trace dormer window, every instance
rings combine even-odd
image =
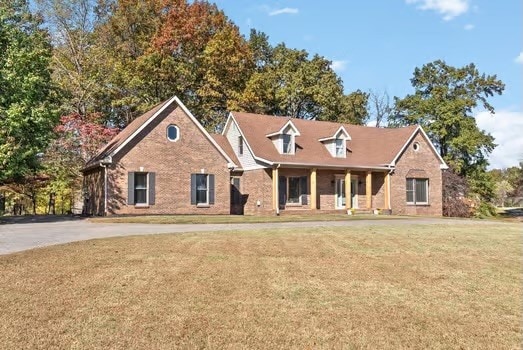
[[[266,135],[266,137],[270,138],[276,148],[280,154],[293,155],[295,154],[295,140],[297,136],[301,136],[298,130],[291,120],[289,119],[279,130],[272,133]]]
[[[336,157],[344,157],[345,155],[346,146],[345,145],[345,140],[343,139],[336,139],[335,142],[335,151]]]
[[[335,133],[323,138],[318,140],[323,143],[331,155],[333,157],[342,158],[346,158],[347,148],[347,141],[351,140],[350,136],[344,127],[345,126],[340,126]]]
[[[293,153],[292,150],[292,136],[289,134],[283,134],[282,137],[282,153],[285,154],[289,154]]]

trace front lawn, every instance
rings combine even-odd
[[[496,225],[478,222],[478,225],[408,225],[296,229],[123,237],[75,243],[0,256],[0,345],[7,349],[50,349],[55,348],[102,349],[243,348],[247,349],[416,348],[514,349],[521,347],[522,291],[522,233],[520,224],[500,223]]]

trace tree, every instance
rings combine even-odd
[[[249,47],[245,39],[241,36],[237,27],[233,25],[229,24],[213,36],[207,44],[204,50],[202,60],[202,68],[204,72],[201,85],[197,91],[200,101],[196,111],[201,111],[200,116],[200,122],[209,129],[213,130],[220,124],[224,123],[229,109],[236,109],[235,103],[244,89],[248,78],[252,73],[254,66],[252,55]]]
[[[368,97],[370,108],[369,114],[371,119],[375,121],[375,126],[378,127],[382,126],[382,124],[387,123],[390,116],[393,110],[388,92],[384,90],[382,93],[372,90],[368,93]]]
[[[45,23],[50,30],[53,46],[52,66],[53,70],[53,80],[65,96],[62,100],[62,109],[66,114],[73,113],[79,113],[83,115],[92,112],[95,107],[96,95],[100,85],[97,79],[97,68],[103,64],[98,61],[99,56],[93,48],[94,40],[93,31],[97,23],[94,13],[95,7],[95,0],[37,0],[38,9],[42,13]]]
[[[421,124],[447,163],[460,174],[465,175],[477,167],[483,166],[488,155],[495,146],[493,137],[479,128],[472,114],[473,109],[480,104],[490,112],[494,114],[494,108],[488,103],[487,98],[496,94],[501,95],[504,89],[504,84],[494,76],[480,74],[473,63],[461,68],[457,68],[447,65],[444,61],[438,60],[415,69],[413,78],[411,80],[415,93],[402,99],[395,97],[395,106],[396,112],[392,119],[393,123],[403,125]]]
[[[330,61],[316,54],[310,60],[308,53],[304,50],[289,49],[283,44],[279,44],[273,50],[269,58],[265,52],[262,56],[259,52],[255,55],[255,60],[259,65],[256,72],[252,74],[238,102],[239,106],[244,110],[250,112],[290,116],[296,118],[326,120],[336,120],[341,110],[341,99],[343,95],[343,89],[341,81],[334,71],[330,67]],[[263,44],[263,37],[253,36]],[[269,62],[263,65],[259,62]],[[263,57],[262,61],[258,57]]]
[[[51,80],[51,72],[50,68],[51,50],[50,40],[47,32],[41,28],[41,21],[30,13],[28,3],[24,0],[13,0],[11,1],[0,1],[0,153],[0,183],[21,181],[24,177],[35,173],[39,163],[36,155],[43,151],[47,145],[53,128],[57,120],[57,114],[55,105],[56,97]]]
[[[461,68],[457,68],[447,65],[444,61],[438,60],[415,69],[413,78],[411,80],[415,93],[402,99],[395,97],[395,114],[391,118],[391,124],[398,125],[420,124],[427,133],[446,162],[460,175],[465,176],[469,182],[471,191],[479,195],[483,201],[488,202],[493,198],[493,184],[486,170],[488,164],[487,157],[495,146],[493,137],[479,128],[472,114],[473,109],[480,105],[486,108],[489,112],[494,113],[494,108],[488,103],[487,99],[495,94],[502,94],[505,85],[495,76],[480,74],[477,68],[472,63]]]
[[[342,97],[342,104],[341,111],[340,115],[336,119],[336,121],[346,123],[354,124],[358,125],[362,125],[366,124],[369,118],[368,104],[369,98],[369,93],[363,92],[360,89]]]

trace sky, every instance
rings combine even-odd
[[[238,27],[247,38],[251,28],[265,32],[273,45],[284,42],[288,47],[307,50],[311,55],[316,53],[332,61],[332,67],[342,79],[346,93],[359,89],[365,91],[386,92],[391,96],[403,97],[414,92],[410,82],[414,69],[440,58],[451,66],[460,67],[473,62],[481,73],[495,75],[507,85],[503,95],[489,98],[496,111],[494,117],[480,107],[474,112],[478,126],[494,136],[498,145],[490,157],[491,168],[500,168],[518,165],[523,155],[523,0],[344,0],[213,0]]]

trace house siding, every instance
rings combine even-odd
[[[109,214],[228,214],[230,210],[230,172],[227,166],[227,161],[205,136],[188,116],[174,103],[171,108],[160,115],[120,151],[109,171],[109,203],[108,208]],[[155,204],[144,207],[127,204],[128,172],[155,172]],[[195,173],[215,174],[215,204],[202,208],[191,205],[191,176]],[[180,135],[179,140],[175,142],[169,141],[166,136],[166,127],[172,123],[179,127]]]
[[[391,179],[391,199],[392,211],[394,214],[407,215],[431,215],[442,216],[442,172],[440,168],[440,161],[425,138],[419,131],[412,141],[407,146],[396,163],[396,168]],[[429,180],[429,205],[408,205],[406,202],[406,178],[410,170],[419,170],[424,170]],[[418,151],[414,151],[413,146],[415,142],[419,143],[420,147]]]
[[[245,199],[244,212],[247,215],[256,215],[272,213],[272,169],[257,169],[244,172],[241,178],[241,192]],[[258,200],[260,205],[258,207]]]
[[[235,122],[233,120],[226,131],[225,135],[237,157],[243,169],[251,169],[262,168],[262,166],[258,165],[251,152],[247,146],[247,140],[244,140],[243,154],[241,156],[238,152],[240,132]]]

